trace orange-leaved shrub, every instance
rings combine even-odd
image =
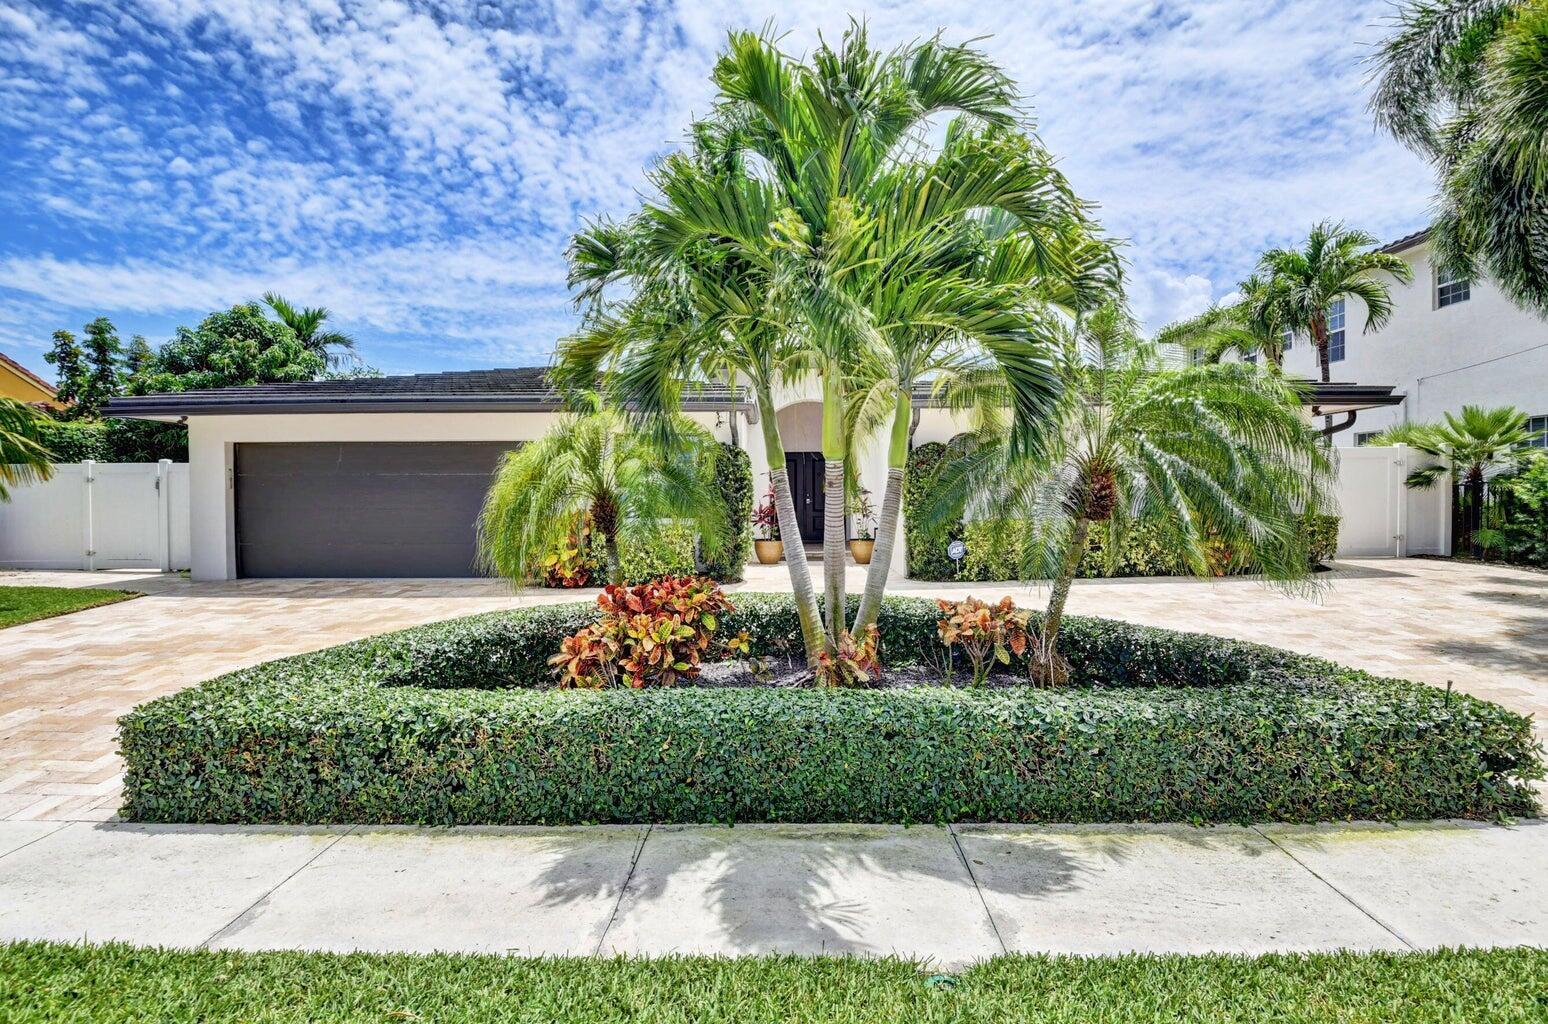
[[[993,663],[1010,664],[1012,655],[1021,656],[1035,640],[1028,631],[1029,613],[1016,608],[1010,597],[1006,596],[994,606],[971,597],[956,602],[938,599],[937,604],[944,617],[937,623],[938,635],[947,648],[960,647],[973,669],[973,685],[982,685]]]
[[[879,652],[880,634],[875,624],[865,627],[858,639],[847,630],[843,630],[833,650],[824,650],[819,654],[816,675],[817,683],[826,686],[855,686],[880,674],[881,668]]]
[[[560,652],[548,659],[558,672],[560,687],[671,686],[699,675],[703,656],[713,650],[720,616],[735,609],[716,583],[703,577],[669,577],[630,587],[609,585],[597,599],[602,618],[562,641]],[[749,643],[745,632],[722,643],[716,653],[748,653]]]

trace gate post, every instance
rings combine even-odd
[[[95,477],[95,460],[83,460],[82,465],[83,550],[82,569],[88,571],[95,570],[94,517],[92,487]]]
[[[160,572],[171,572],[171,556],[170,477],[172,462],[168,459],[162,459],[157,462],[155,485],[157,493],[157,522],[158,566]]]

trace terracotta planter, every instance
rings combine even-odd
[[[784,546],[781,540],[772,540],[754,539],[755,553],[760,563],[765,565],[778,563],[783,555]]]
[[[874,547],[874,540],[865,540],[853,539],[848,542],[850,552],[856,563],[863,565],[870,563]]]

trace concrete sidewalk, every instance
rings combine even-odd
[[[510,952],[516,954],[806,953],[897,954],[954,966],[1009,950],[1085,953],[1381,949],[1548,944],[1548,820],[1508,827],[1459,822],[1194,828],[1183,826],[820,826],[513,828],[474,829],[209,827],[0,821],[0,937],[259,949]]]

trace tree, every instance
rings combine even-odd
[[[601,412],[565,419],[541,437],[504,456],[478,522],[480,558],[487,568],[517,582],[529,579],[541,570],[543,558],[566,540],[581,516],[590,516],[597,545],[610,582],[621,583],[620,544],[642,542],[655,533],[663,519],[692,519],[707,551],[718,551],[726,539],[723,505],[711,480],[715,443],[706,431],[687,421],[677,422],[673,444],[667,447],[629,429],[615,413]]]
[[[1441,422],[1401,424],[1382,432],[1371,444],[1405,444],[1442,461],[1443,465],[1424,467],[1409,474],[1405,483],[1412,488],[1431,488],[1449,472],[1459,481],[1481,490],[1487,475],[1519,467],[1535,450],[1529,445],[1542,435],[1529,430],[1529,415],[1509,406],[1489,408],[1465,405],[1459,414],[1445,413]]]
[[[1242,297],[1231,303],[1211,305],[1208,309],[1194,317],[1167,325],[1156,334],[1155,341],[1158,346],[1173,345],[1188,351],[1198,351],[1206,362],[1220,362],[1226,354],[1234,352],[1250,362],[1260,356],[1275,367],[1282,367],[1285,347],[1284,329],[1271,319],[1276,312],[1273,302],[1265,301],[1266,282],[1254,275],[1237,285]]]
[[[0,398],[0,502],[10,502],[10,488],[48,479],[52,476],[51,455],[42,443],[40,432],[40,414],[30,406],[14,399]]]
[[[132,338],[124,358],[124,376],[126,382],[149,371],[154,363],[155,355],[144,336],[136,333]]]
[[[330,368],[337,369],[357,361],[356,344],[353,338],[345,333],[324,328],[332,313],[324,307],[297,307],[274,292],[265,292],[263,301],[293,332],[306,349],[322,357]]]
[[[1026,523],[1022,571],[1025,578],[1054,581],[1041,630],[1040,673],[1051,682],[1065,677],[1056,645],[1068,594],[1092,530],[1105,530],[1104,551],[1116,558],[1131,525],[1151,523],[1197,574],[1210,573],[1212,551],[1228,550],[1250,561],[1266,578],[1289,585],[1309,580],[1308,556],[1295,517],[1322,508],[1333,472],[1328,452],[1300,415],[1300,396],[1285,378],[1240,364],[1208,364],[1176,370],[1163,367],[1153,345],[1139,338],[1127,313],[1114,302],[1089,315],[1067,338],[1060,363],[1065,389],[1055,442],[1047,460],[1016,459],[1003,428],[979,430],[971,449],[943,471],[929,516],[937,521],[986,514]]]
[[[53,333],[51,350],[44,355],[45,360],[55,367],[56,374],[55,397],[61,406],[56,415],[62,419],[76,419],[84,415],[78,401],[87,389],[87,371],[84,354],[72,333],[66,330],[58,330]]]
[[[306,348],[287,325],[266,318],[258,304],[245,304],[208,315],[195,329],[179,327],[174,338],[161,347],[148,370],[129,383],[133,394],[146,394],[269,383],[308,381],[320,376],[325,366],[323,357]]]
[[[1548,0],[1407,0],[1397,11],[1395,30],[1376,55],[1377,88],[1371,104],[1378,124],[1431,162],[1439,179],[1438,213],[1430,237],[1440,264],[1468,277],[1490,276],[1513,301],[1548,313],[1548,147],[1542,143],[1548,136]]]
[[[83,346],[87,368],[85,382],[78,400],[79,416],[87,418],[97,418],[108,400],[121,392],[123,383],[120,365],[123,349],[114,326],[107,317],[98,317],[84,327],[86,340]]]
[[[1398,255],[1371,250],[1377,241],[1372,235],[1336,223],[1322,222],[1314,226],[1301,249],[1276,248],[1263,253],[1256,266],[1261,285],[1247,296],[1248,315],[1254,320],[1310,338],[1314,344],[1322,383],[1330,381],[1328,310],[1338,299],[1358,298],[1366,308],[1365,331],[1380,329],[1390,318],[1392,310],[1390,288],[1382,274],[1406,283],[1412,276],[1411,268]],[[1324,435],[1333,434],[1332,416],[1324,417]]]

